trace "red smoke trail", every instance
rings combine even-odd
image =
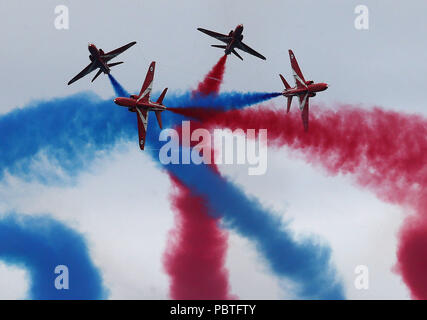
[[[171,177],[174,189],[172,196],[172,205],[178,214],[176,216],[176,229],[171,231],[165,255],[165,267],[169,275],[173,275],[170,290],[171,299],[232,299],[233,297],[229,294],[228,273],[224,266],[227,247],[227,233],[218,228],[218,220],[208,215],[205,200],[201,197],[196,196],[175,177]]]
[[[197,196],[177,179],[171,176],[174,191],[171,196],[172,205],[176,212],[176,227],[171,231],[164,258],[164,266],[171,279],[170,290],[171,299],[216,299],[223,300],[236,298],[229,293],[230,289],[228,278],[228,273],[224,266],[228,244],[227,245],[228,233],[218,227],[218,219],[212,218],[209,214],[203,198]],[[223,56],[199,85],[197,90],[193,94],[207,95],[213,93],[217,94],[221,85],[225,68],[226,56]],[[181,129],[177,128],[180,133]]]
[[[417,215],[407,218],[400,232],[397,256],[398,260],[396,268],[411,291],[412,299],[427,299],[427,127],[427,120],[417,115],[407,115],[375,108],[371,110],[365,110],[350,106],[343,106],[336,111],[314,109],[310,116],[310,132],[304,132],[300,115],[297,111],[288,114],[283,110],[271,110],[264,108],[228,112],[204,119],[203,110],[199,110],[196,116],[205,120],[204,127],[227,127],[233,130],[237,128],[248,129],[268,128],[268,144],[278,147],[286,146],[301,152],[310,163],[321,164],[332,174],[349,173],[354,175],[358,184],[375,192],[380,199],[392,203],[397,204],[414,211]]]
[[[199,83],[197,89],[193,91],[193,95],[201,94],[204,95],[214,94],[218,94],[220,90],[220,85],[222,84],[225,68],[225,64],[227,59],[227,55],[224,55],[214,66],[205,77],[203,81]]]

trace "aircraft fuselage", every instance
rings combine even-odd
[[[93,44],[89,44],[88,47],[89,53],[90,51],[90,56],[89,56],[91,61],[95,61],[97,67],[99,67],[105,74],[109,74],[110,73],[110,69],[107,65],[103,60],[101,56],[102,53],[103,55],[103,51],[101,49],[97,49],[97,47]]]
[[[134,112],[135,112],[137,107],[151,111],[163,111],[167,109],[164,105],[149,101],[137,101],[137,99],[132,96],[129,98],[121,97],[114,99],[114,102],[118,105],[123,107],[127,107],[129,111]]]
[[[233,30],[231,30],[229,35],[233,38],[231,40],[228,44],[225,50],[225,54],[227,55],[231,54],[233,50],[237,45],[237,44],[241,42],[243,38],[242,31],[243,33],[243,25],[238,25],[233,32]]]
[[[283,91],[282,95],[286,97],[295,96],[305,95],[308,93],[310,97],[311,97],[315,96],[317,91],[318,92],[325,91],[328,87],[329,86],[325,83],[313,83],[309,84],[305,84],[308,86],[299,88],[295,87],[294,88],[286,89]]]

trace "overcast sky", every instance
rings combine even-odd
[[[29,1],[0,1],[0,28],[2,43],[0,58],[1,114],[26,105],[32,101],[70,95],[82,91],[92,91],[104,98],[113,98],[113,89],[104,74],[91,84],[91,75],[67,87],[67,82],[89,63],[87,45],[91,41],[106,52],[131,41],[138,41],[136,45],[115,60],[126,62],[112,70],[114,75],[129,91],[139,90],[150,61],[157,61],[154,89],[187,90],[193,88],[221,55],[221,51],[209,46],[218,42],[195,30],[199,26],[226,34],[238,24],[244,24],[244,42],[267,57],[266,62],[242,52],[243,62],[233,56],[227,60],[223,91],[278,91],[283,89],[278,74],[282,73],[292,83],[291,72],[287,50],[293,49],[306,79],[327,83],[331,86],[311,101],[334,107],[337,102],[363,105],[368,108],[374,106],[427,115],[425,100],[427,67],[426,58],[427,2],[423,0],[400,1],[394,0],[370,1],[365,0],[233,1],[140,1]],[[96,261],[103,271],[114,298],[166,298],[168,281],[160,265],[168,230],[173,226],[173,216],[168,203],[169,180],[152,165],[150,158],[137,151],[134,144],[122,146],[120,156],[97,160],[96,170],[80,175],[78,186],[57,188],[25,183],[12,176],[9,186],[0,185],[0,198],[7,199],[0,207],[3,211],[14,209],[26,213],[52,212],[57,218],[68,222],[87,235]],[[318,234],[331,244],[335,264],[344,279],[347,295],[351,298],[408,298],[407,290],[398,276],[390,270],[395,262],[396,234],[404,216],[401,209],[381,202],[367,191],[356,188],[348,177],[327,177],[322,171],[308,165],[284,150],[269,152],[269,166],[266,176],[248,177],[244,167],[225,167],[220,170],[249,193],[257,196],[264,203],[277,209],[297,232]],[[286,296],[274,277],[269,274],[248,241],[232,233],[227,262],[230,272],[233,292],[243,298],[282,298]],[[0,283],[9,277],[16,280],[15,292],[0,285],[0,297],[22,297],[26,287],[24,271],[0,265]],[[372,273],[372,288],[364,293],[353,288],[354,268],[358,264],[368,264]],[[54,26],[54,8],[62,3],[69,7],[70,30],[57,30]],[[369,30],[358,30],[354,27],[355,7],[363,3],[369,7]],[[144,208],[125,190],[147,190],[147,183],[141,181],[155,181],[149,185],[152,193],[138,193],[144,204]],[[123,250],[129,242],[140,244],[141,257],[132,257],[132,251]],[[118,225],[129,232],[114,242],[109,235]],[[155,235],[158,240],[154,249],[141,245]],[[273,103],[285,106],[285,100],[279,96]],[[383,257],[375,253],[377,247],[383,248]],[[102,211],[108,218],[97,221]],[[123,222],[115,215],[120,210]],[[108,195],[115,194],[114,202]],[[114,190],[109,189],[113,180]]]
[[[219,49],[209,47],[217,41],[197,31],[198,26],[226,33],[240,23],[244,24],[245,42],[266,56],[267,62],[243,53],[244,61],[229,58],[223,90],[277,91],[283,88],[277,73],[282,73],[290,80],[291,73],[287,52],[290,47],[294,50],[306,78],[329,83],[331,87],[317,100],[325,102],[335,102],[377,104],[385,107],[422,112],[426,85],[424,77],[427,72],[425,61],[427,22],[424,15],[427,3],[421,0],[405,1],[390,0],[376,1],[327,0],[321,1],[180,1],[127,1],[119,5],[114,1],[17,1],[1,1],[0,7],[3,14],[0,22],[2,42],[2,49],[0,53],[2,98],[0,110],[4,112],[34,99],[66,95],[83,90],[92,90],[106,98],[112,95],[109,81],[90,82],[91,76],[70,86],[65,84],[89,62],[87,44],[91,42],[107,51],[133,40],[139,43],[119,58],[126,63],[114,69],[114,75],[129,89],[139,89],[148,64],[153,60],[158,61],[155,88],[186,89],[195,85],[200,78],[219,57]],[[54,26],[54,7],[59,4],[66,4],[69,8],[70,30],[56,30]],[[367,3],[370,15],[369,30],[355,30],[355,6]]]

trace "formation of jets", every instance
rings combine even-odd
[[[150,97],[154,78],[155,66],[154,60],[150,65],[139,95],[130,95],[130,97],[118,97],[113,100],[117,105],[125,107],[131,112],[135,112],[137,116],[140,149],[144,150],[147,131],[148,117],[149,111],[154,111],[160,128],[162,128],[161,112],[168,109],[162,104],[168,88],[165,88],[156,102],[151,102]],[[316,93],[328,89],[327,83],[315,83],[310,80],[306,82],[294,54],[290,49],[289,55],[295,83],[295,87],[291,87],[280,73],[280,77],[285,87],[282,95],[287,98],[287,112],[289,112],[292,102],[294,96],[298,97],[302,118],[304,130],[308,132],[309,116],[309,98],[314,97]],[[110,68],[124,62],[116,62],[110,63],[108,62],[137,43],[135,41],[106,53],[102,49],[98,49],[94,44],[89,44],[88,47],[91,63],[67,83],[69,85],[85,76],[95,70],[99,69],[93,78],[92,83],[101,73],[110,74]],[[232,53],[242,60],[243,59],[236,50],[236,48],[261,59],[266,60],[265,57],[242,42],[243,38],[243,25],[240,24],[227,35],[201,28],[196,29],[225,43],[224,45],[211,45],[224,50],[226,56]]]

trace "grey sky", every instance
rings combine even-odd
[[[115,68],[112,73],[129,90],[139,90],[149,62],[156,59],[158,65],[154,87],[186,90],[194,86],[222,54],[219,50],[209,46],[217,42],[195,30],[199,26],[227,33],[239,23],[244,23],[245,42],[268,57],[265,62],[243,53],[244,62],[232,57],[228,61],[223,90],[274,91],[283,89],[277,73],[282,73],[292,81],[287,51],[291,47],[299,60],[303,72],[308,79],[329,82],[330,89],[317,97],[318,102],[332,102],[377,104],[389,108],[423,112],[424,93],[426,88],[424,77],[427,72],[425,60],[427,22],[424,17],[427,7],[427,3],[421,0],[407,1],[344,1],[340,0],[308,1],[132,1],[121,2],[113,1],[19,1],[2,1],[0,7],[3,14],[0,22],[2,49],[0,54],[2,98],[0,113],[35,99],[67,95],[84,90],[93,90],[104,97],[112,96],[113,92],[105,76],[91,85],[90,76],[68,87],[66,82],[88,64],[87,42],[92,42],[107,51],[135,39],[139,44],[118,58],[126,63]],[[354,29],[355,9],[357,4],[367,4],[370,11],[370,28],[367,32]],[[54,7],[59,4],[66,4],[70,11],[70,29],[58,31],[54,27]],[[278,97],[276,103],[285,103]]]

